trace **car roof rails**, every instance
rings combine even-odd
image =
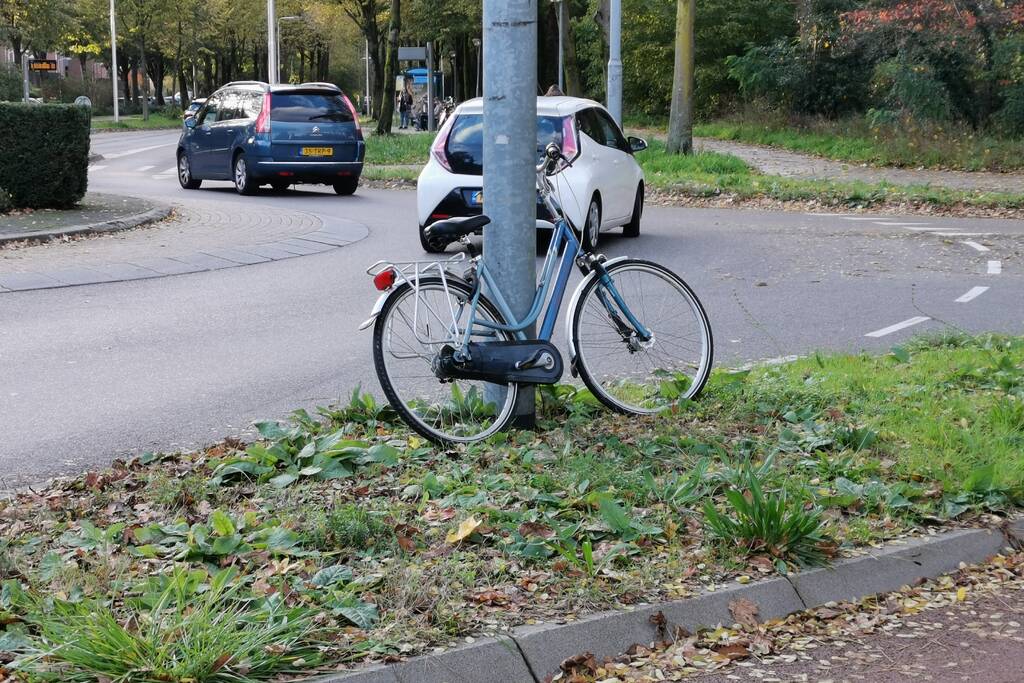
[[[340,91],[341,89],[336,85],[332,83],[324,82],[305,82],[298,85],[298,87],[314,86],[319,87],[324,87]]]
[[[233,81],[225,84],[220,87],[247,86],[259,86],[266,87],[269,85],[265,82],[248,80],[246,81]]]

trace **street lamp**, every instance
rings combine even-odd
[[[117,60],[116,26],[115,17],[115,4],[114,0],[110,0],[110,13],[111,53],[111,77],[113,93],[113,105],[114,119],[115,123],[119,121],[118,82],[119,77],[118,73]]]
[[[479,98],[481,95],[481,67],[482,63],[481,42],[480,38],[473,38],[471,43],[476,47],[478,56],[476,92],[475,96]]]
[[[280,57],[281,35],[281,21],[300,21],[304,18],[301,16],[285,16],[277,19],[276,40],[276,61],[277,70],[275,82],[280,82],[281,61]]]
[[[275,30],[276,14],[275,0],[267,0],[267,81],[271,84],[277,84],[279,71],[278,64],[277,35]]]
[[[564,0],[551,0],[552,3],[556,5],[557,9],[558,43],[558,75],[557,80],[559,92],[565,92],[563,75],[564,73],[564,38],[568,23],[567,18],[564,14],[566,5]]]
[[[453,51],[449,54],[452,70],[452,100],[458,102],[458,88],[457,57],[457,53]]]

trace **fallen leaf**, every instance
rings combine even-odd
[[[446,542],[454,544],[459,543],[471,535],[480,526],[482,522],[476,519],[474,515],[460,522],[457,530],[448,533],[446,537]]]
[[[956,594],[956,602],[962,602],[966,599],[967,593],[967,587],[958,587]]]
[[[732,660],[743,659],[751,655],[746,645],[735,643],[734,644],[730,644],[714,649],[718,654]]]
[[[220,656],[213,664],[209,672],[211,674],[218,671],[226,665],[231,659],[233,655],[230,653],[225,653]]]
[[[757,604],[745,598],[740,598],[729,603],[729,610],[736,622],[748,628],[756,628],[758,624],[758,608]]]

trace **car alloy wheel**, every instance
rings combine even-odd
[[[179,182],[182,188],[187,189],[197,189],[200,185],[202,181],[193,179],[191,173],[190,163],[187,154],[181,153],[178,157],[178,172]]]
[[[253,194],[254,188],[250,178],[244,154],[239,154],[236,159],[234,165],[234,183],[238,194],[247,195]]]
[[[598,236],[600,229],[600,205],[596,197],[591,200],[588,210],[586,221],[583,229],[581,242],[584,250],[590,252],[596,251],[598,240]]]

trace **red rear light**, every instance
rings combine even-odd
[[[579,154],[573,116],[567,116],[562,119],[562,153],[570,162],[574,161]],[[569,165],[563,160],[559,163],[558,170],[561,171]]]
[[[396,272],[391,267],[374,276],[373,281],[376,288],[381,291],[387,291],[394,285],[396,278]]]
[[[265,92],[263,96],[263,102],[262,107],[255,121],[255,133],[270,133],[270,121],[271,99],[271,93]]]
[[[362,132],[358,114],[352,103],[346,95],[342,93],[342,97],[353,117],[357,134],[362,138]]]
[[[433,156],[448,172],[453,172],[445,150],[448,137],[456,117],[450,116],[440,130],[432,146],[431,151]]]

